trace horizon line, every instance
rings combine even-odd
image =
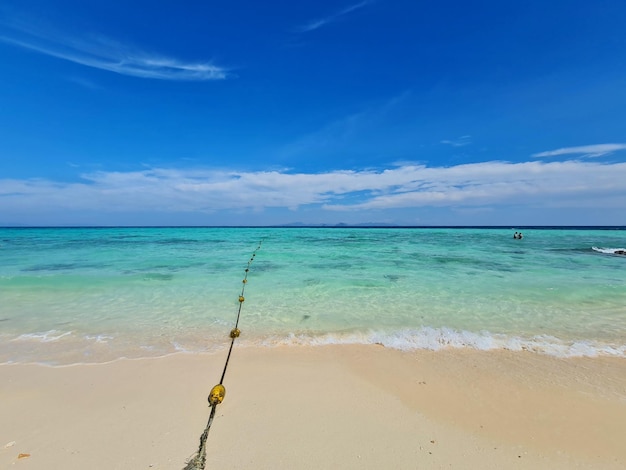
[[[273,228],[355,228],[359,229],[382,228],[424,229],[435,228],[470,229],[470,228],[501,229],[586,229],[626,229],[626,225],[519,225],[515,226],[507,225],[420,225],[370,224],[366,223],[353,225],[340,223],[336,224],[304,224],[293,223],[289,224],[253,225],[0,225],[0,229],[103,229],[126,228],[145,229],[154,228]]]

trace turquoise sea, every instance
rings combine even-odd
[[[316,345],[342,343],[379,344],[404,350],[454,348],[528,350],[561,357],[605,355],[626,358],[626,256],[613,253],[626,247],[626,228],[504,228],[0,228],[0,363],[27,363],[65,364],[102,362],[122,358],[154,357],[181,351],[200,352],[226,349],[239,307],[239,294],[246,287],[239,326],[242,332],[236,347]],[[522,230],[524,239],[513,239],[513,232]],[[242,283],[250,259],[247,285]]]

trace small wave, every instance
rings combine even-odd
[[[57,341],[64,337],[71,335],[72,333],[71,331],[65,332],[60,332],[56,330],[50,330],[45,332],[22,334],[15,338],[14,337],[14,341],[27,341],[52,342]]]
[[[626,248],[605,248],[597,247],[593,246],[592,249],[594,251],[607,254],[626,254]]]
[[[485,351],[495,350],[528,351],[562,358],[573,357],[591,357],[606,356],[626,358],[626,345],[611,345],[589,340],[566,341],[552,336],[544,335],[526,338],[486,332],[478,333],[441,328],[424,327],[420,329],[407,329],[394,332],[381,332],[373,331],[362,333],[325,334],[320,336],[300,335],[294,334],[281,338],[273,338],[263,341],[264,346],[286,345],[291,346],[301,345],[316,346],[340,344],[379,344],[389,348],[406,351],[417,350],[430,350],[435,351],[451,348],[459,349],[467,348]]]
[[[96,343],[108,343],[110,339],[111,340],[115,338],[113,337],[108,335],[102,334],[98,334],[100,335],[87,335],[86,334],[85,339],[92,341]]]
[[[172,346],[176,352],[189,353],[194,352],[194,350],[187,347],[177,342],[171,342]]]

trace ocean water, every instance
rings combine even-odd
[[[0,364],[33,362],[51,364],[96,363],[122,358],[154,357],[181,351],[194,352],[217,351],[227,348],[238,310],[240,292],[246,287],[239,326],[242,332],[236,347],[285,345],[289,346],[350,343],[376,343],[402,350],[456,348],[527,350],[563,357],[605,355],[626,358],[626,256],[613,253],[626,247],[626,229],[523,228],[524,239],[513,240],[514,228],[0,228]],[[248,264],[247,284],[242,284]]]

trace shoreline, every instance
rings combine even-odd
[[[512,335],[504,333],[477,332],[440,327],[423,327],[417,328],[403,328],[388,331],[371,329],[366,331],[334,332],[311,334],[307,331],[271,335],[266,333],[250,340],[250,335],[236,343],[238,349],[311,348],[331,346],[364,347],[381,346],[407,354],[417,354],[455,349],[461,354],[463,350],[498,354],[499,352],[522,353],[528,352],[558,359],[595,358],[607,358],[626,359],[626,345],[613,341],[593,339],[562,339],[550,336],[545,337]],[[104,364],[121,360],[159,359],[173,355],[208,355],[219,354],[228,349],[230,341],[227,337],[230,327],[213,332],[215,338],[202,331],[195,331],[185,336],[179,333],[175,342],[143,343],[133,343],[130,337],[116,338],[107,334],[78,336],[71,331],[60,333],[55,330],[5,339],[0,345],[0,366],[18,364],[57,367]],[[26,338],[37,338],[31,342]]]
[[[456,350],[404,352],[375,345],[340,345],[311,347],[235,348],[225,378],[226,398],[218,408],[207,442],[207,468],[238,469],[305,468],[430,468],[617,469],[626,467],[626,452],[622,441],[626,431],[626,361],[620,358],[558,358],[527,352]],[[220,378],[226,354],[177,354],[151,359],[116,360],[108,363],[52,367],[29,364],[0,364],[0,413],[4,422],[0,432],[0,466],[17,468],[112,469],[182,469],[195,450],[209,415],[207,394]]]

